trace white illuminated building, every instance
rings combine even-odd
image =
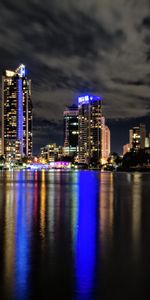
[[[31,81],[27,78],[25,70],[25,65],[21,64],[15,71],[7,70],[4,73],[2,79],[2,153],[7,160],[12,160],[19,159],[24,156],[28,157],[32,157],[32,113],[31,90]]]
[[[93,167],[99,167],[101,160],[101,123],[102,111],[101,113],[102,104],[101,106],[102,101],[99,97],[91,95],[86,95],[78,98],[79,120],[79,163],[85,163],[90,166]]]
[[[108,158],[110,154],[111,148],[111,144],[110,140],[111,140],[110,134],[110,130],[109,130],[108,126],[105,125],[105,119],[106,118],[102,117],[102,122],[100,123],[102,123],[101,127],[102,131],[102,144],[101,159],[101,163],[103,164],[107,163]]]

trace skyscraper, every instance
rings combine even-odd
[[[32,113],[31,90],[31,80],[27,79],[24,65],[20,65],[16,71],[10,71],[6,70],[2,78],[2,154],[8,159],[19,159],[24,156],[31,157],[32,155]]]
[[[101,161],[102,164],[106,163],[108,158],[110,154],[110,147],[111,149],[110,143],[111,145],[110,140],[110,130],[106,124],[105,123],[105,119],[106,118],[102,117],[102,122],[101,126],[102,132],[102,146]]]
[[[77,156],[78,152],[78,137],[79,133],[78,122],[78,107],[75,105],[74,105],[67,107],[64,111],[64,154],[66,155],[73,156]]]
[[[87,95],[78,98],[79,120],[79,162],[82,163],[86,163],[90,166],[97,167],[99,167],[101,160],[101,126],[102,108],[101,101],[100,97],[95,96],[91,95]]]

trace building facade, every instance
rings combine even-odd
[[[40,150],[40,158],[44,160],[46,162],[54,162],[57,158],[58,160],[58,148],[55,143],[53,144],[49,144],[44,147],[43,146]]]
[[[143,124],[138,125],[140,126],[132,127],[134,128],[130,129],[129,134],[129,140],[130,148],[133,149],[137,150],[140,149],[144,149],[145,147],[146,132],[145,125]]]
[[[78,138],[79,134],[78,115],[78,107],[75,105],[74,105],[67,107],[64,111],[64,155],[71,156],[77,156],[78,154]]]
[[[6,70],[2,78],[2,154],[8,159],[19,159],[22,157],[32,157],[32,113],[31,90],[31,80],[28,80],[25,73],[25,65],[20,65],[16,71],[10,71]]]
[[[106,118],[102,117],[101,127],[102,131],[102,141],[101,139],[102,144],[101,159],[101,163],[103,164],[107,163],[107,161],[109,157],[111,150],[111,140],[110,131],[109,127],[105,124],[105,119]]]
[[[86,95],[88,96],[82,96],[78,98],[79,120],[79,163],[85,163],[92,167],[99,167],[99,166],[101,162],[101,134],[102,106],[102,102],[100,98],[100,97],[95,96],[91,95]]]

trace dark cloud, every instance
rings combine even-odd
[[[131,80],[126,80],[118,78],[115,78],[111,80],[115,83],[126,85],[139,86],[141,86],[147,84],[149,84],[143,80],[135,80],[137,81]]]
[[[142,25],[144,27],[150,29],[150,16],[146,16],[143,20]]]
[[[50,120],[41,119],[37,118],[39,119],[34,118],[34,122],[33,126],[34,132],[34,140],[33,138],[34,146],[34,150],[37,154],[40,148],[41,147],[49,143],[55,143],[59,144],[63,142],[63,134],[62,129],[63,125],[63,121],[59,121],[57,122],[54,120],[48,121]]]
[[[53,141],[56,135],[56,141],[62,140],[62,127],[56,126],[62,122],[63,110],[65,106],[75,101],[79,93],[83,93],[90,92],[101,95],[104,99],[104,112],[107,118],[112,119],[122,119],[145,116],[149,114],[150,110],[149,104],[150,86],[149,68],[150,52],[150,37],[149,33],[150,23],[150,17],[147,12],[149,11],[149,0],[100,0],[82,0],[78,1],[72,0],[65,0],[61,1],[55,0],[26,0],[21,1],[1,0],[0,8],[1,12],[0,25],[0,63],[1,71],[6,68],[15,69],[20,62],[25,64],[28,72],[28,76],[32,78],[32,95],[34,110],[34,134],[37,147],[49,139]]]
[[[144,87],[144,86],[149,88],[150,84],[150,77],[148,73],[144,78],[144,75],[142,79],[140,78],[136,80],[130,80],[118,78],[113,78],[112,81],[117,84],[120,85],[124,85],[128,87],[132,86],[133,88]],[[128,89],[126,93],[126,95],[127,93],[129,97],[132,97],[143,100],[145,99],[147,101],[149,100],[149,96],[148,94],[142,97],[142,96],[132,94],[132,95],[128,93]]]

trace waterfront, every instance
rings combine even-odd
[[[1,300],[55,299],[74,300],[111,300],[150,299],[143,294],[149,290],[150,258],[150,184],[150,173],[112,173],[92,171],[22,171],[0,171],[0,296]]]

